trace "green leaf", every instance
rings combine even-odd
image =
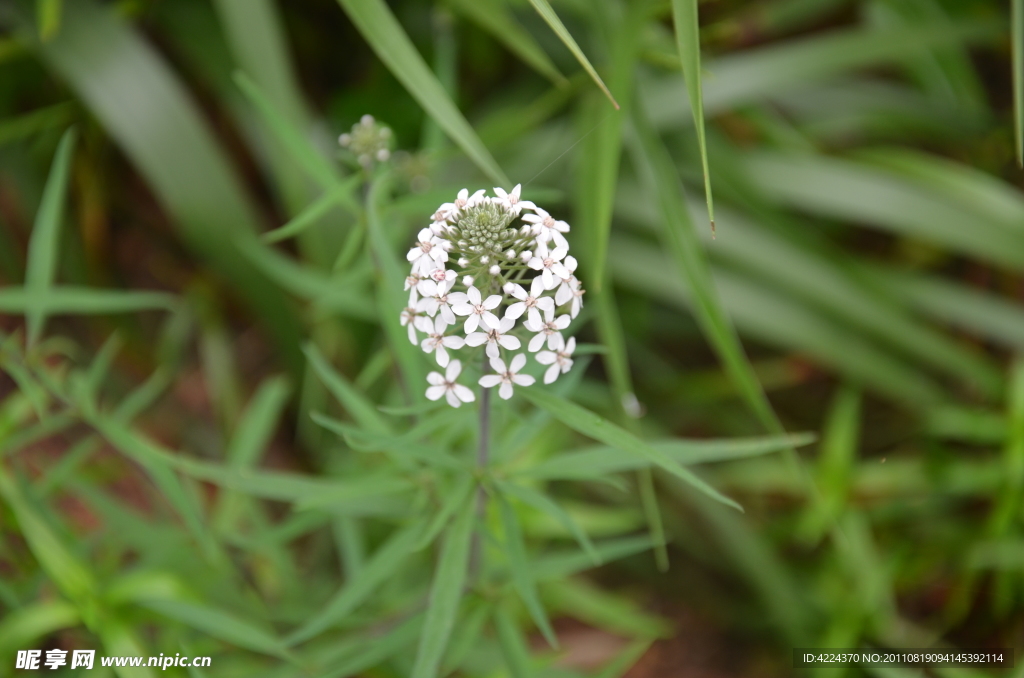
[[[79,612],[88,624],[93,613],[92,603],[98,591],[97,582],[85,563],[80,560],[62,541],[19,488],[16,482],[4,468],[0,467],[0,496],[13,512],[22,536],[46,573],[62,593],[75,603]]]
[[[554,551],[538,557],[533,561],[535,577],[539,581],[554,581],[563,579],[593,567],[593,563],[589,555],[578,551],[561,552]],[[595,545],[595,550],[603,563],[605,563],[649,550],[657,543],[649,536],[631,536],[601,541]]]
[[[0,290],[0,311],[8,313],[23,313],[28,317],[44,317],[48,315],[83,315],[129,313],[147,310],[172,310],[176,300],[172,295],[156,292],[108,290],[69,286],[30,289],[27,285],[23,287],[10,287]]]
[[[464,505],[471,496],[476,484],[471,476],[466,475],[461,477],[453,489],[447,493],[444,501],[441,506],[415,546],[415,550],[420,550],[431,544],[446,526],[452,517],[462,509]]]
[[[366,396],[361,393],[343,376],[330,365],[313,343],[307,343],[303,349],[311,366],[328,389],[356,422],[366,430],[386,435],[393,435],[393,430],[386,420],[378,413],[375,406]]]
[[[538,595],[533,568],[527,557],[526,548],[520,523],[514,509],[503,495],[498,494],[496,498],[504,534],[504,548],[514,585],[535,624],[551,647],[557,649],[559,646],[557,638]]]
[[[677,49],[687,90],[689,104],[696,128],[699,152],[701,157],[707,206],[712,233],[716,230],[706,141],[704,111],[701,78],[701,60],[698,12],[698,0],[672,0],[673,15]]]
[[[374,593],[386,581],[394,576],[401,568],[409,563],[409,556],[423,529],[422,522],[417,522],[393,534],[385,544],[381,546],[355,576],[350,578],[346,583],[328,602],[322,611],[315,615],[287,637],[284,642],[289,646],[304,642],[318,635],[341,621]]]
[[[733,500],[723,495],[704,481],[663,452],[592,412],[567,400],[559,398],[541,388],[521,389],[524,396],[534,404],[548,412],[561,422],[580,433],[627,453],[644,458],[687,483],[700,492],[720,502],[742,511],[742,507]]]
[[[339,0],[340,5],[380,59],[430,116],[486,175],[501,186],[510,187],[511,183],[448,95],[444,88],[422,58],[384,0]]]
[[[0,656],[9,656],[17,650],[32,646],[34,641],[49,635],[59,630],[75,626],[82,622],[77,610],[73,605],[61,600],[46,600],[32,603],[22,608],[8,611],[0,626]]]
[[[26,296],[37,302],[46,297],[56,275],[60,230],[62,224],[71,160],[75,142],[75,131],[69,128],[63,135],[57,150],[37,213],[29,246],[25,285]],[[33,347],[41,337],[47,314],[46,306],[39,304],[26,307],[27,343]]]
[[[262,237],[265,242],[274,243],[300,235],[326,215],[337,204],[346,204],[350,203],[352,191],[361,179],[358,175],[347,179],[334,189],[326,190],[313,202],[285,224],[273,230],[264,233]]]
[[[447,0],[453,9],[489,33],[524,62],[539,73],[561,87],[568,85],[567,81],[540,46],[521,25],[510,11],[503,0]]]
[[[289,395],[289,390],[286,379],[281,376],[267,378],[259,387],[239,421],[226,452],[226,457],[230,465],[237,467],[248,467],[256,463],[269,442],[278,425],[280,417]]]
[[[332,194],[337,193],[341,196],[350,195],[354,185],[350,180],[340,187],[341,175],[337,168],[327,161],[312,145],[275,107],[256,83],[251,80],[245,73],[238,72],[234,75],[236,83],[249,100],[258,110],[277,141],[285,148],[293,159],[325,190]]]
[[[509,482],[496,482],[499,490],[514,497],[553,518],[564,526],[573,536],[582,548],[591,558],[595,566],[602,564],[600,558],[587,534],[572,517],[566,511],[547,495],[525,486]]]
[[[437,678],[440,664],[451,633],[462,597],[469,564],[470,546],[476,520],[475,506],[470,502],[463,509],[449,529],[443,544],[431,587],[423,630],[415,657],[411,678]]]
[[[142,600],[140,604],[171,619],[178,621],[209,636],[248,650],[285,659],[291,659],[292,655],[283,643],[271,632],[256,626],[244,619],[229,612],[201,603],[182,600]]]
[[[537,12],[548,24],[563,43],[571,52],[617,110],[620,108],[614,97],[571,35],[547,0],[529,0]]]
[[[40,39],[45,42],[49,40],[60,31],[61,19],[63,4],[63,0],[36,0],[37,16]]]
[[[532,671],[528,643],[509,611],[502,605],[496,605],[494,611],[494,625],[505,661],[512,678],[530,678],[534,675]]]
[[[651,446],[683,466],[751,457],[807,445],[817,439],[814,434],[804,433],[781,436],[710,440],[693,440],[673,439],[650,442]],[[649,467],[654,463],[648,458],[622,455],[617,449],[609,447],[595,447],[581,450],[569,451],[518,471],[516,475],[549,480],[569,480],[598,479],[613,473]]]

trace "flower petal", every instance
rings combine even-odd
[[[509,371],[514,373],[518,373],[526,364],[527,359],[525,354],[520,353],[515,356],[512,360],[510,366]]]
[[[550,384],[554,382],[560,374],[560,370],[558,364],[552,364],[545,372],[543,380],[545,384]]]
[[[485,375],[480,378],[478,383],[482,386],[486,388],[491,388],[498,384],[502,382],[502,378],[497,375],[492,374],[490,375]]]
[[[427,375],[427,379],[428,383],[435,385],[443,385],[445,382],[444,376],[434,370]]]
[[[553,352],[545,350],[546,351],[540,351],[535,357],[537,362],[543,365],[550,365],[556,361],[557,355]]]
[[[472,390],[465,386],[460,384],[455,384],[453,387],[453,391],[460,400],[467,403],[475,401],[475,394]]]
[[[429,387],[426,391],[426,397],[430,400],[434,401],[438,400],[445,395],[446,391],[448,390],[446,386],[440,385]]]
[[[503,382],[499,390],[499,395],[502,399],[507,400],[511,398],[514,392],[513,385],[509,382]]]
[[[477,347],[487,342],[488,336],[486,333],[480,332],[474,332],[466,336],[465,340],[465,344],[472,347]]]
[[[461,361],[457,360],[453,360],[447,367],[445,375],[448,382],[454,382],[458,377],[461,371]]]
[[[516,384],[524,386],[528,386],[534,384],[536,380],[533,376],[520,374],[517,374],[512,377],[512,381]]]
[[[507,307],[505,313],[505,318],[514,319],[521,317],[526,310],[526,305],[522,302],[516,302]]]
[[[462,403],[460,400],[452,390],[448,390],[445,395],[446,395],[446,399],[449,405],[456,408],[460,407]]]
[[[517,337],[508,335],[503,335],[498,339],[498,343],[503,347],[509,350],[518,350],[521,346],[521,342]]]

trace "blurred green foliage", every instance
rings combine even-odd
[[[989,0],[557,0],[352,0],[276,3],[271,0],[20,0],[0,5],[0,653],[0,676],[11,672],[19,648],[94,648],[107,655],[212,655],[200,676],[582,676],[661,676],[644,654],[684,671],[677,650],[700,642],[736,655],[720,670],[739,675],[790,675],[790,647],[1017,647],[1024,631],[1024,202],[1020,186],[1024,35],[1020,3]],[[516,184],[571,223],[587,293],[577,368],[550,390],[529,390],[494,410],[491,462],[478,469],[476,410],[435,408],[420,395],[428,365],[396,322],[403,299],[400,253],[441,201],[492,184]],[[367,112],[394,128],[400,153],[368,174],[333,141]],[[597,660],[578,660],[571,629],[585,625],[604,647]],[[696,642],[680,626],[691,612],[710,630]],[[881,669],[830,669],[830,674],[898,675]],[[118,668],[121,677],[153,675],[149,669]]]

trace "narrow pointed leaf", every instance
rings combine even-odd
[[[568,48],[613,105],[616,110],[620,108],[618,103],[572,36],[566,28],[547,0],[529,0],[534,8],[547,23],[563,43]]]
[[[26,296],[39,300],[45,297],[54,280],[57,270],[60,229],[62,224],[71,159],[75,142],[75,132],[70,128],[63,136],[57,150],[44,191],[42,201],[38,210],[29,246],[25,285]],[[27,339],[29,345],[35,345],[41,336],[47,313],[46,307],[41,304],[35,304],[26,309]]]
[[[511,183],[478,136],[452,101],[442,85],[420,55],[384,0],[338,0],[348,16],[381,60],[427,113],[489,178],[504,187],[510,187]]]
[[[497,494],[497,499],[501,521],[503,527],[505,552],[508,559],[514,585],[531,617],[551,647],[558,649],[559,643],[539,597],[532,566],[528,560],[521,526],[513,508],[504,496]]]
[[[689,99],[689,104],[695,124],[699,150],[701,157],[707,206],[712,232],[716,229],[711,186],[706,141],[704,109],[701,79],[701,61],[698,13],[698,0],[672,0],[672,4],[677,48]]]
[[[476,519],[475,506],[471,503],[464,507],[449,529],[443,544],[431,587],[423,630],[416,653],[411,678],[437,678],[441,662],[453,628],[461,599],[469,565],[470,547]]]
[[[702,493],[720,502],[742,511],[741,506],[733,500],[723,495],[690,471],[680,465],[665,453],[594,413],[567,400],[559,398],[540,388],[521,389],[525,397],[537,406],[547,411],[564,424],[582,434],[617,448],[625,453],[639,456],[648,459],[662,469],[689,484]]]

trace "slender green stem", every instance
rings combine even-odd
[[[482,521],[486,512],[487,493],[483,483],[483,473],[489,463],[490,423],[490,389],[481,387],[479,416],[479,434],[476,461],[478,474],[477,507],[478,521]],[[471,550],[470,571],[474,575],[479,572],[481,561],[481,543],[479,533],[474,533]],[[487,374],[490,370],[488,361],[485,354],[483,362],[483,373]]]

